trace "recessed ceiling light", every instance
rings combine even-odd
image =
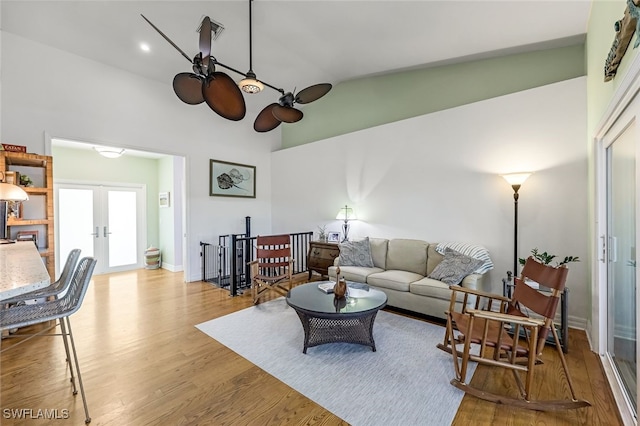
[[[142,42],[139,46],[141,50],[143,50],[144,52],[148,52],[150,51],[150,47],[147,43]]]

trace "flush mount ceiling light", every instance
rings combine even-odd
[[[121,156],[125,151],[125,149],[109,147],[97,147],[97,146],[93,148],[101,155],[107,158],[117,158]]]
[[[246,105],[242,93],[255,94],[268,87],[280,93],[278,101],[270,104],[259,113],[254,122],[254,129],[258,132],[267,132],[276,128],[283,122],[294,123],[303,119],[303,113],[294,107],[294,104],[307,104],[320,98],[331,90],[332,85],[328,83],[312,85],[295,94],[276,87],[262,80],[258,80],[252,68],[251,0],[249,0],[250,58],[249,71],[244,73],[219,61],[211,54],[212,32],[217,36],[215,29],[222,26],[205,15],[199,28],[199,53],[192,59],[149,20],[142,14],[142,18],[152,27],[185,58],[190,62],[193,72],[178,73],[173,80],[173,88],[179,99],[190,105],[196,105],[205,102],[217,114],[224,118],[234,121],[242,120],[246,113]],[[246,78],[236,84],[227,73],[216,70],[216,65]]]

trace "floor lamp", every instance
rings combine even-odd
[[[513,273],[513,277],[517,276],[518,262],[518,214],[518,204],[519,194],[518,192],[524,181],[532,174],[527,172],[521,172],[519,173],[514,173],[501,175],[512,187],[514,194],[513,196],[514,200],[514,244]]]

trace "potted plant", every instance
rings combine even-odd
[[[33,186],[33,182],[31,178],[27,175],[21,174],[20,177],[20,185],[27,187],[31,187]]]
[[[531,256],[542,264],[548,265],[558,256],[545,252],[540,253],[538,249],[535,248],[531,250]],[[567,264],[573,262],[578,262],[580,261],[578,256],[565,256],[562,261],[557,261],[551,266],[559,267]],[[520,265],[525,265],[526,259],[524,258],[519,258]]]
[[[318,226],[318,240],[322,242],[327,242],[327,238],[326,225],[322,225],[324,226]]]

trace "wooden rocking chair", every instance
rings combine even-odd
[[[266,291],[274,291],[281,295],[286,295],[291,288],[293,265],[294,260],[291,254],[290,235],[273,235],[271,236],[258,236],[256,240],[256,260],[249,263],[251,271],[251,287],[254,304],[258,304],[261,297]]]
[[[553,320],[561,293],[564,289],[568,271],[566,267],[554,267],[542,264],[529,257],[524,266],[521,278],[515,278],[515,288],[512,299],[498,295],[452,286],[452,293],[443,345],[438,343],[438,348],[453,354],[455,377],[450,384],[469,394],[488,401],[541,411],[572,409],[590,406],[589,402],[577,398]],[[540,357],[549,333],[552,333],[568,385],[571,397],[565,400],[531,400],[531,390],[536,366],[541,363]],[[521,397],[517,398],[488,392],[467,384],[467,370],[469,361],[510,369],[513,373]],[[525,283],[525,278],[549,288],[551,293],[544,294]],[[532,319],[527,314],[529,309],[540,316]],[[478,344],[479,348],[472,348],[471,343]],[[458,345],[464,345],[461,352]]]

